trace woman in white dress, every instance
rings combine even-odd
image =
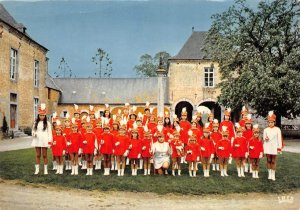
[[[47,166],[48,162],[47,154],[47,150],[52,143],[52,128],[50,122],[47,121],[46,114],[47,112],[45,104],[41,104],[39,107],[38,114],[37,118],[34,124],[32,131],[33,140],[31,145],[35,148],[36,154],[35,175],[39,174],[39,168],[41,155],[43,156],[44,164],[44,174],[48,174],[48,170]]]
[[[271,111],[268,116],[268,127],[264,129],[263,136],[264,143],[263,144],[264,150],[264,154],[266,154],[267,159],[268,179],[275,181],[276,160],[276,156],[279,151],[280,154],[282,147],[282,136],[280,128],[276,127],[275,124],[276,119],[276,115]]]
[[[152,150],[154,158],[154,169],[157,170],[158,170],[158,174],[162,175],[164,170],[166,170],[169,168],[170,162],[171,148],[168,142],[165,142],[164,135],[164,134],[160,132],[160,133],[157,134],[158,139],[159,140],[152,145]]]

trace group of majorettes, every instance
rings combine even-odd
[[[82,116],[76,104],[72,120],[68,115],[63,119],[63,123],[54,115],[52,119],[53,127],[53,140],[51,144],[54,169],[58,175],[63,173],[63,158],[65,156],[66,170],[71,170],[71,175],[78,175],[78,166],[81,165],[83,170],[87,170],[86,175],[92,175],[94,166],[96,171],[104,168],[104,175],[110,175],[110,170],[117,170],[118,176],[123,176],[126,165],[130,163],[132,176],[136,176],[138,169],[144,169],[144,175],[150,175],[151,167],[153,160],[152,146],[158,139],[158,133],[163,133],[164,139],[169,144],[171,149],[170,156],[173,176],[181,174],[182,164],[188,163],[189,176],[195,177],[197,172],[199,163],[202,164],[204,177],[209,177],[210,164],[213,171],[219,171],[222,177],[227,176],[228,163],[234,158],[236,165],[238,177],[245,177],[245,172],[251,172],[253,178],[258,178],[258,171],[259,161],[265,152],[267,158],[269,179],[275,180],[276,154],[282,147],[281,130],[273,125],[277,117],[271,112],[268,118],[269,127],[264,130],[263,142],[260,138],[260,131],[257,125],[253,126],[251,116],[246,109],[242,110],[242,119],[235,126],[230,120],[230,109],[226,109],[224,113],[224,120],[220,123],[214,118],[213,114],[209,112],[208,122],[203,125],[201,118],[202,111],[198,110],[190,123],[187,119],[187,110],[183,108],[180,121],[175,114],[171,122],[169,113],[155,117],[152,113],[148,103],[143,114],[137,113],[135,107],[130,108],[127,103],[120,111],[111,117],[109,106],[107,106],[102,117],[96,114],[92,105],[88,114]]]

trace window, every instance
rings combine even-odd
[[[10,57],[10,79],[12,80],[16,80],[17,68],[18,60],[17,62],[18,55],[18,51],[14,49],[11,48]]]
[[[15,102],[16,104],[17,100],[17,94],[13,93],[10,93],[10,100],[11,102]]]
[[[38,98],[34,98],[34,116],[36,117],[38,114],[38,109],[39,99]]]
[[[35,60],[34,63],[34,87],[39,87],[39,61]]]
[[[208,67],[210,68],[204,68],[204,87],[214,87],[214,68]]]

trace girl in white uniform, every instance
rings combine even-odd
[[[50,122],[47,121],[46,114],[47,113],[46,106],[45,104],[41,104],[39,107],[38,114],[37,118],[34,124],[32,131],[33,140],[31,145],[35,148],[36,154],[35,175],[39,174],[40,157],[43,156],[44,164],[44,175],[48,174],[48,170],[47,166],[48,162],[47,154],[47,150],[52,143],[52,131]]]
[[[171,148],[168,142],[165,142],[163,133],[159,132],[157,135],[158,139],[158,141],[153,144],[152,147],[152,151],[154,158],[154,169],[157,170],[158,170],[158,174],[161,175],[163,174],[163,171],[168,169],[170,164],[170,160]]]
[[[271,111],[268,116],[268,127],[264,129],[263,136],[264,143],[263,144],[264,150],[264,154],[266,154],[267,159],[268,179],[275,181],[276,160],[276,156],[278,152],[281,152],[282,146],[282,136],[280,128],[276,127],[275,124],[276,119],[276,115]]]

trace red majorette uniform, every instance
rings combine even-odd
[[[114,139],[114,155],[120,156],[123,155],[128,148],[129,146],[129,137],[127,135],[121,136],[123,135],[116,135]]]
[[[246,152],[248,152],[248,146],[246,138],[242,136],[243,137],[235,137],[234,139],[232,151],[232,156],[235,158],[241,157],[245,158]]]
[[[193,133],[194,136],[195,134],[197,142],[199,143],[201,138],[203,135],[203,131],[198,128],[192,128],[190,129]]]
[[[246,139],[248,143],[249,142],[253,135],[253,132],[251,128],[249,129],[247,129],[246,124],[250,124],[251,125],[252,123],[251,114],[248,114],[246,119],[244,121],[245,123],[245,127],[243,131],[243,135]],[[240,125],[242,126],[241,123]]]
[[[77,115],[78,113],[78,118],[75,119],[75,122],[79,130],[82,126],[81,123],[81,119],[79,118],[80,112],[78,105],[74,104],[74,118],[76,113]]]
[[[66,141],[65,136],[61,135],[60,136],[56,135],[53,136],[52,150],[53,156],[63,156],[63,151],[66,150]]]
[[[83,137],[80,132],[74,133],[72,131],[68,137],[67,141],[68,149],[69,153],[78,153],[82,140],[83,142]]]
[[[142,141],[139,139],[130,139],[129,144],[130,146],[131,144],[131,150],[130,148],[128,158],[133,159],[138,159],[142,152]]]
[[[199,161],[199,159],[201,155],[200,151],[200,147],[197,141],[194,142],[196,143],[191,143],[189,142],[186,146],[186,153],[187,151],[186,157],[186,161],[190,161],[192,162]],[[190,150],[191,152],[191,153],[189,152]]]
[[[182,129],[181,135],[182,141],[185,143],[183,144],[187,144],[188,142],[189,137],[188,132],[190,130],[191,126],[190,122],[186,120],[180,120],[179,124]],[[181,115],[183,116],[187,116],[187,113],[185,108],[183,108]]]
[[[100,153],[103,154],[113,154],[114,142],[114,137],[111,133],[107,133],[103,132],[100,137],[100,141],[103,140],[103,143],[100,142],[100,146],[99,144],[100,149]]]
[[[249,158],[259,158],[260,156],[263,152],[263,143],[259,138],[255,138],[253,136],[249,142]]]
[[[231,153],[232,153],[231,143],[229,139],[224,139],[222,138],[221,140],[217,142],[216,147],[216,153],[218,157],[227,158],[229,158]]]
[[[99,146],[100,145],[101,135],[103,132],[103,128],[99,127],[97,127],[93,129],[93,131],[95,134],[97,138],[97,142]]]
[[[184,155],[184,146],[183,141],[179,138],[175,138],[171,141],[170,145],[172,149],[172,158],[174,158],[183,157]],[[179,135],[178,131],[174,131],[175,132],[172,134],[178,133]]]
[[[96,141],[95,143],[96,139],[96,135],[92,132],[90,133],[86,132],[83,136],[82,147],[83,153],[86,154],[94,154],[95,147]]]
[[[201,157],[210,158],[212,154],[216,153],[215,152],[215,148],[214,144],[212,140],[204,137],[202,137],[199,142],[199,144],[201,152]],[[209,130],[209,126],[207,129]]]
[[[208,119],[212,118],[211,119],[213,120],[209,121],[209,127],[208,127],[210,132],[212,132],[213,128],[214,120],[214,114],[210,111],[208,115]]]
[[[141,154],[143,158],[148,158],[152,157],[151,148],[152,141],[152,137],[148,138],[143,138],[142,141],[142,154]],[[151,135],[151,133],[148,134],[147,132],[147,135]]]
[[[248,111],[244,105],[242,108],[241,114],[242,118],[239,122],[238,122],[241,127],[245,127],[245,124],[247,120],[246,116],[248,115]]]
[[[229,131],[229,136],[228,138],[231,142],[231,140],[234,136],[235,138],[234,125],[230,120],[223,120],[220,124],[220,132],[223,126],[224,128],[224,126],[227,127],[228,133]],[[224,115],[227,116],[231,117],[230,116],[231,112],[230,113],[231,109],[229,107],[228,109],[224,111]]]
[[[218,132],[213,132],[210,134],[210,138],[211,138],[215,146],[222,138],[222,135],[220,131],[216,131]]]

